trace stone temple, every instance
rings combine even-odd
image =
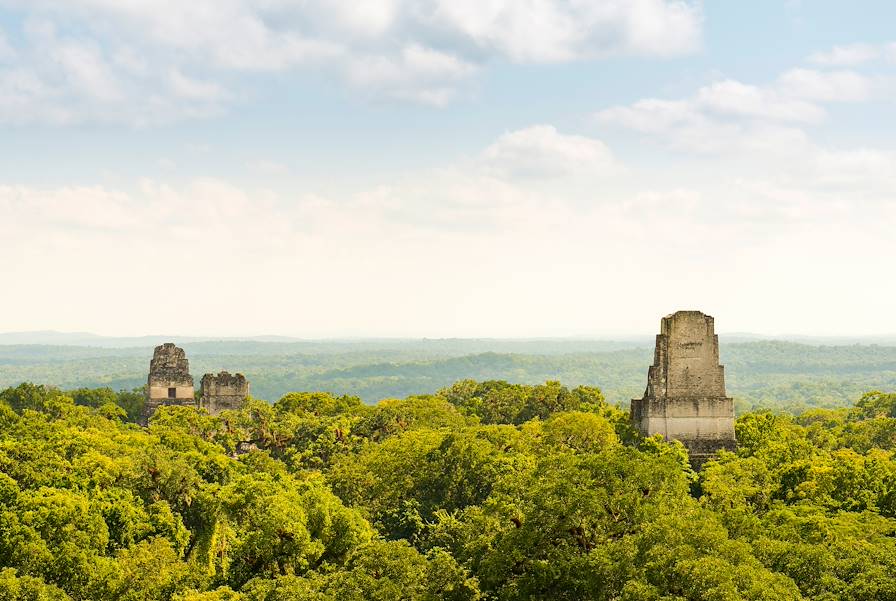
[[[226,409],[240,409],[249,395],[249,383],[242,374],[232,375],[225,371],[214,374],[205,374],[201,381],[201,393],[198,402],[195,394],[193,377],[190,373],[189,364],[184,350],[170,342],[156,347],[151,361],[146,390],[146,400],[141,421],[145,425],[160,405],[179,405],[205,408],[212,416]]]
[[[146,402],[144,408],[142,420],[144,424],[160,405],[184,405],[191,406],[195,405],[194,382],[189,370],[189,363],[183,349],[176,346],[172,343],[166,343],[156,347],[151,361],[146,390]]]
[[[226,371],[221,371],[217,375],[209,373],[204,375],[201,381],[201,392],[199,406],[206,409],[213,416],[223,410],[235,410],[241,408],[249,395],[249,384],[244,375],[239,373],[232,375]]]
[[[724,367],[719,364],[718,336],[714,334],[714,318],[697,311],[679,311],[662,319],[660,333],[656,337],[654,364],[648,369],[648,384],[643,398],[631,400],[631,419],[644,437],[660,434],[665,438],[679,440],[687,447],[693,464],[698,467],[720,449],[732,450],[736,448],[733,399],[725,395]]]

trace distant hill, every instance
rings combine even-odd
[[[305,339],[275,336],[235,337],[190,337],[171,335],[156,335],[136,337],[108,337],[85,333],[43,332],[0,333],[0,353],[4,346],[41,346],[46,348],[42,352],[51,352],[50,347],[80,347],[106,349],[147,349],[168,341],[200,353],[282,353],[297,352],[320,353],[340,353],[348,351],[371,350],[381,351],[396,350],[455,355],[473,352],[537,352],[541,353],[594,352],[652,346],[654,338],[641,336],[622,339],[550,338],[493,339],[487,338],[372,338],[350,339]]]
[[[194,377],[224,369],[245,374],[251,382],[252,395],[272,402],[288,391],[319,390],[356,395],[370,403],[385,398],[432,392],[461,379],[502,379],[519,383],[537,383],[556,379],[570,386],[583,384],[601,387],[609,400],[624,404],[643,393],[647,369],[653,358],[652,340],[608,341],[557,339],[527,340],[450,339],[428,340],[289,341],[276,342],[249,340],[185,341],[172,338],[186,349]],[[896,390],[896,346],[844,344],[804,344],[775,340],[732,342],[723,339],[720,358],[725,365],[728,390],[741,410],[752,407],[789,408],[847,405],[870,389]],[[144,385],[153,344],[115,347],[34,344],[0,345],[0,388],[27,381],[57,385],[64,388],[106,386],[129,389]]]
[[[205,343],[219,347],[244,350],[250,347],[249,343],[262,343],[294,345],[293,349],[306,349],[312,352],[342,352],[349,346],[354,349],[406,349],[410,348],[455,353],[461,350],[483,352],[548,352],[601,351],[653,346],[655,335],[633,335],[610,338],[591,337],[521,338],[357,338],[308,339],[288,336],[264,335],[239,337],[160,335],[148,335],[132,337],[113,337],[84,332],[48,331],[0,332],[0,346],[19,345],[74,346],[105,348],[148,348],[167,342],[174,342],[180,345]],[[722,344],[762,341],[776,341],[795,342],[811,345],[830,345],[839,346],[856,344],[869,345],[896,346],[896,334],[868,336],[822,336],[788,335],[772,336],[749,333],[737,332],[718,335]]]

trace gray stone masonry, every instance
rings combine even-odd
[[[235,410],[241,408],[249,395],[249,384],[244,375],[239,373],[232,375],[226,371],[221,371],[217,375],[208,373],[203,376],[201,382],[201,388],[200,407],[204,408],[213,416],[223,410]]]
[[[164,405],[182,405],[195,406],[194,384],[193,379],[189,372],[189,364],[183,349],[176,346],[172,343],[166,343],[156,347],[151,361],[146,390],[146,401],[141,421],[145,424],[158,407]]]
[[[647,387],[643,398],[631,400],[631,420],[644,436],[660,434],[665,438],[679,440],[688,448],[693,466],[698,467],[720,449],[732,450],[736,449],[733,400],[725,395],[724,367],[719,364],[718,338],[714,332],[714,318],[697,311],[679,311],[662,319],[661,332],[656,338],[654,365],[649,367]]]

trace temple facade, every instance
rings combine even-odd
[[[155,347],[153,356],[151,360],[146,389],[146,400],[141,421],[145,424],[158,407],[164,405],[181,405],[196,406],[193,377],[190,373],[188,360],[183,349],[176,346],[172,343],[166,343]]]
[[[648,381],[644,397],[631,401],[631,419],[644,437],[659,434],[668,439],[680,440],[688,449],[693,463],[698,466],[721,449],[732,450],[736,448],[733,399],[726,395],[723,366],[719,364],[719,351],[718,338],[714,331],[714,318],[697,311],[679,311],[662,319],[660,333],[656,338],[654,362],[648,371]]]

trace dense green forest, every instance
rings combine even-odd
[[[69,390],[23,383],[0,392],[0,600],[55,600],[300,601],[423,600],[819,600],[896,601],[896,394],[866,393],[848,408],[810,410],[797,415],[764,411],[740,414],[737,421],[738,452],[722,454],[695,474],[682,444],[637,436],[623,411],[606,401],[598,388],[461,380],[432,394],[366,404],[356,396],[290,392],[273,404],[251,399],[243,410],[213,417],[189,407],[162,407],[145,429],[128,420],[139,410],[140,394],[101,389]]]
[[[244,373],[250,380],[254,397],[273,400],[292,390],[320,390],[357,396],[370,403],[385,399],[434,392],[462,378],[497,379],[533,384],[555,378],[569,385],[600,386],[610,403],[623,404],[643,393],[648,365],[652,362],[652,341],[647,339],[625,342],[574,340],[457,340],[318,342],[286,343],[242,341],[192,342],[184,344],[194,376],[223,369]],[[868,345],[812,345],[778,341],[722,342],[721,358],[726,367],[728,389],[740,411],[766,407],[794,411],[809,407],[845,407],[869,389],[896,389],[896,347]],[[13,386],[24,381],[44,382],[65,388],[105,386],[131,390],[145,384],[152,347],[118,348],[10,345],[0,347],[0,386]]]

